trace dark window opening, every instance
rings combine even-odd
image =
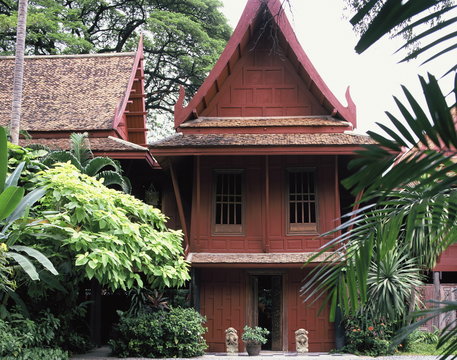
[[[215,232],[220,233],[242,233],[243,205],[242,172],[218,172],[215,176],[215,207],[214,216]]]
[[[315,181],[314,172],[307,170],[290,170],[288,173],[288,222],[289,224],[288,233],[297,233],[317,231],[316,196]]]

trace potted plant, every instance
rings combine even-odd
[[[261,349],[261,345],[266,343],[267,341],[266,336],[270,333],[267,329],[259,327],[258,326],[254,327],[245,326],[243,330],[242,339],[246,346],[246,350],[249,356],[259,355]]]

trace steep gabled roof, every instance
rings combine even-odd
[[[142,145],[146,143],[145,129],[146,113],[144,106],[143,73],[142,63],[143,59],[142,42],[141,40],[137,53],[120,53],[69,55],[29,56],[25,57],[24,74],[24,82],[21,117],[21,128],[32,133],[59,133],[109,131],[122,138]],[[0,103],[4,106],[0,107],[0,126],[7,126],[10,121],[12,96],[14,57],[0,57]]]
[[[236,28],[225,49],[214,67],[196,94],[187,106],[183,108],[184,98],[184,88],[180,92],[180,96],[175,107],[175,127],[177,128],[186,121],[197,118],[209,105],[219,92],[230,75],[232,70],[240,60],[244,54],[250,50],[248,44],[252,42],[259,24],[265,17],[265,12],[269,12],[273,25],[278,29],[276,37],[287,58],[292,64],[309,90],[320,102],[326,110],[327,114],[351,123],[354,128],[356,127],[356,109],[348,90],[346,96],[348,107],[344,107],[333,94],[317,72],[298,41],[292,28],[282,8],[280,0],[248,0],[247,4]]]

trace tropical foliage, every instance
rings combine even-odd
[[[221,3],[217,0],[187,0],[177,1],[161,0],[157,1],[91,0],[75,0],[70,2],[59,0],[37,0],[29,3],[27,25],[26,54],[77,54],[98,52],[103,53],[113,51],[118,52],[136,50],[140,33],[144,35],[144,41],[147,107],[172,113],[179,86],[185,84],[190,96],[195,92],[223,49],[230,35],[230,29],[225,18],[219,10]],[[14,50],[16,31],[18,2],[13,0],[0,1],[0,54],[11,55]]]
[[[149,358],[194,357],[203,355],[207,347],[203,335],[207,330],[202,324],[207,320],[194,309],[177,308],[171,308],[169,311],[161,310],[151,313],[141,313],[132,317],[123,315],[117,327],[118,335],[115,339],[110,340],[110,344],[113,349],[113,353],[122,357],[145,357]]]
[[[368,132],[380,145],[366,146],[350,164],[353,175],[344,181],[345,186],[360,197],[359,208],[347,216],[344,223],[334,231],[339,234],[321,252],[336,250],[328,259],[329,264],[313,270],[302,290],[308,300],[317,294],[326,297],[332,308],[331,315],[334,319],[337,307],[342,309],[346,318],[368,312],[375,319],[389,319],[397,322],[397,326],[408,323],[408,316],[414,308],[413,288],[420,279],[412,275],[434,267],[438,254],[456,241],[457,198],[456,155],[457,145],[456,118],[457,76],[448,102],[435,77],[429,74],[427,78],[419,77],[425,100],[425,107],[403,86],[405,100],[395,99],[401,118],[386,112],[392,124],[388,126],[378,124],[385,133]],[[367,2],[351,21],[356,25],[372,10],[372,20],[360,40],[356,48],[359,52],[363,51],[406,19],[414,19],[406,28],[417,28],[419,34],[411,40],[425,39],[430,35],[437,36],[426,45],[420,46],[413,56],[429,53],[428,62],[450,53],[455,47],[455,32],[451,32],[449,25],[455,21],[455,17],[440,23],[436,22],[428,29],[424,30],[421,26],[426,22],[448,12],[449,7],[424,15],[424,11],[433,8],[439,1],[417,1],[374,0]],[[438,345],[447,356],[457,349],[457,328],[453,322],[443,334]],[[456,303],[449,302],[429,312],[435,315],[447,311],[455,310]],[[421,323],[406,328],[410,331]],[[372,303],[375,293],[379,301]],[[444,46],[435,50],[437,44]],[[454,65],[448,72],[456,70]]]
[[[47,193],[41,200],[41,204],[34,209],[47,221],[40,224],[39,232],[36,228],[31,230],[21,229],[21,237],[32,243],[39,241],[43,248],[47,247],[55,251],[62,246],[70,251],[77,267],[81,268],[89,279],[95,278],[101,283],[113,289],[119,288],[126,289],[135,286],[143,287],[143,279],[153,287],[180,286],[188,279],[188,267],[183,258],[182,236],[181,232],[168,230],[165,225],[165,216],[157,209],[147,205],[131,196],[106,187],[99,181],[89,176],[82,174],[71,164],[64,163],[38,174],[35,178],[36,186],[47,188]],[[58,239],[53,242],[46,241],[47,238]]]
[[[95,157],[91,151],[88,142],[88,133],[72,133],[70,136],[70,151],[66,151],[62,150],[49,152],[44,158],[42,163],[48,167],[59,162],[69,162],[75,166],[81,173],[94,177],[99,180],[102,179],[105,186],[117,186],[127,193],[131,193],[131,185],[129,179],[122,175],[122,169],[116,161],[108,157]]]
[[[13,173],[7,176],[8,166],[8,152],[6,136],[6,130],[0,126],[0,272],[0,276],[3,280],[0,286],[4,291],[11,291],[14,284],[8,277],[14,271],[8,259],[16,262],[27,275],[33,280],[39,280],[39,275],[35,266],[30,259],[34,259],[50,272],[57,275],[57,271],[47,257],[37,250],[33,248],[17,244],[17,240],[12,234],[11,227],[19,220],[27,216],[28,211],[31,206],[44,195],[45,190],[41,188],[37,188],[24,196],[25,192],[24,188],[17,185],[24,163],[20,163]],[[34,223],[25,222],[24,227],[33,227]]]

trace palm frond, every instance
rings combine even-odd
[[[93,155],[88,145],[88,133],[86,132],[84,133],[72,133],[70,136],[70,144],[71,146],[70,151],[74,157],[75,157],[83,167],[89,159],[93,157]]]
[[[106,168],[112,168],[115,172],[119,172],[119,174],[122,170],[121,169],[118,165],[113,159],[106,157],[97,157],[90,159],[85,165],[83,171],[86,174],[90,176],[95,176],[101,171]]]
[[[81,171],[83,169],[81,164],[77,158],[71,153],[67,151],[60,150],[58,151],[53,151],[43,158],[42,163],[47,166],[49,167],[57,163],[62,163],[69,162],[73,165],[79,170]]]
[[[432,25],[407,41],[399,50],[401,50],[424,39],[433,38],[426,46],[419,46],[417,50],[404,57],[401,61],[407,61],[429,51],[439,44],[450,41],[452,41],[452,45],[447,48],[428,58],[424,63],[432,60],[447,53],[455,48],[455,40],[457,37],[454,27],[457,17],[453,16],[443,21],[436,21],[441,17],[449,14],[451,10],[455,9],[456,5],[449,5],[434,11],[433,9],[440,3],[446,5],[444,0],[412,0],[408,1],[388,0],[381,4],[379,10],[360,39],[355,48],[358,53],[362,53],[382,37],[390,32],[403,22],[410,19],[420,17],[409,25],[403,28],[398,34],[419,29],[430,22],[435,21]],[[359,24],[370,11],[379,7],[375,6],[380,4],[381,0],[375,0],[370,2],[359,11],[351,20],[352,25]],[[431,14],[426,14],[425,10],[431,10]]]
[[[125,178],[122,176],[117,172],[109,170],[105,171],[98,172],[95,177],[98,179],[103,179],[103,184],[108,187],[113,186],[118,186],[126,193],[130,193],[131,189],[130,182],[126,182]]]

